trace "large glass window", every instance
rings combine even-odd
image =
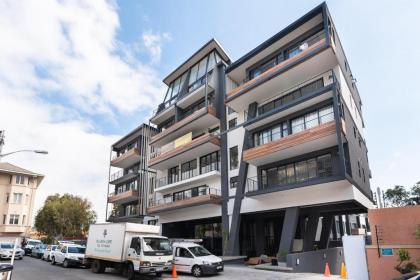
[[[307,129],[309,129],[324,123],[334,120],[333,108],[331,104],[318,110],[308,113],[303,116],[298,117],[292,120],[291,123],[292,133],[297,133]]]
[[[190,178],[191,178],[197,175],[197,161],[195,158],[194,160],[184,163],[181,166],[181,176],[182,180],[184,180]]]
[[[327,177],[332,175],[332,163],[331,154],[324,155],[293,163],[286,165],[261,170],[262,182],[262,187],[267,188],[308,181],[314,178],[318,178]]]
[[[220,62],[220,58],[217,54],[217,53],[213,51],[199,62],[192,67],[191,69],[189,81],[189,86],[188,91],[191,92],[205,83],[205,77],[206,73],[211,71],[218,62]]]
[[[200,158],[200,174],[203,174],[211,171],[218,170],[219,170],[219,164],[220,166],[219,157],[219,152],[217,151],[210,154],[204,156]]]
[[[258,132],[254,133],[254,145],[256,146],[265,144],[279,139],[288,135],[288,131],[287,124],[286,122],[283,122],[265,130]]]
[[[230,148],[230,170],[233,170],[238,168],[238,146],[235,146]]]
[[[168,184],[174,183],[179,181],[179,168],[180,167],[176,166],[169,169],[168,170]]]

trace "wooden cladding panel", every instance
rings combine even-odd
[[[332,135],[336,133],[336,128],[335,121],[332,121],[313,128],[290,135],[285,137],[254,148],[249,149],[244,152],[244,160],[248,161],[280,151],[289,148],[308,142],[323,138],[327,136]]]
[[[108,202],[110,203],[114,203],[114,202],[130,198],[138,198],[139,194],[139,191],[137,190],[131,190],[129,191],[123,192],[118,194],[114,194],[114,195],[108,197]]]
[[[235,88],[228,93],[227,92],[227,97],[229,100],[233,96],[253,85],[259,82],[277,71],[295,62],[312,51],[320,47],[326,43],[326,39],[323,39],[309,47],[305,50],[293,57],[286,60],[266,71],[260,75],[253,79]]]
[[[198,196],[183,200],[181,200],[166,204],[154,206],[148,208],[148,212],[149,214],[167,211],[177,208],[183,208],[188,207],[205,204],[220,204],[221,202],[221,198],[219,195],[209,194],[208,195],[204,195]]]
[[[137,156],[141,155],[140,154],[138,148],[133,148],[131,149],[122,155],[118,157],[111,160],[111,165],[113,165],[117,164],[134,155]]]

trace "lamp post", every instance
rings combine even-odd
[[[5,133],[4,131],[0,131],[0,162],[2,158],[9,155],[22,152],[31,152],[39,154],[48,154],[48,151],[42,150],[26,150],[28,149],[19,150],[7,153],[1,154],[4,143]]]

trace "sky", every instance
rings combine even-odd
[[[21,149],[44,149],[50,151],[48,155],[21,153],[2,159],[46,176],[37,192],[35,209],[39,209],[48,195],[56,193],[72,193],[88,198],[98,215],[98,221],[104,221],[105,213],[110,145],[149,118],[153,110],[163,99],[166,89],[162,79],[211,38],[216,38],[234,61],[316,6],[321,1],[253,1],[235,0],[195,1],[191,0],[167,1],[106,1],[26,0],[22,1],[0,0],[0,129],[6,130],[6,143],[3,152]],[[420,95],[417,83],[420,60],[420,1],[346,1],[332,0],[327,2],[362,98],[366,137],[372,174],[371,186],[385,188],[397,185],[411,186],[420,180]]]

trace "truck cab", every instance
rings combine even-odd
[[[141,273],[139,274],[155,273],[158,275],[165,271],[170,271],[172,266],[172,249],[169,241],[166,237],[160,236],[149,236],[136,236],[131,238],[130,246],[127,251],[127,260],[130,260],[132,262],[134,271]]]

